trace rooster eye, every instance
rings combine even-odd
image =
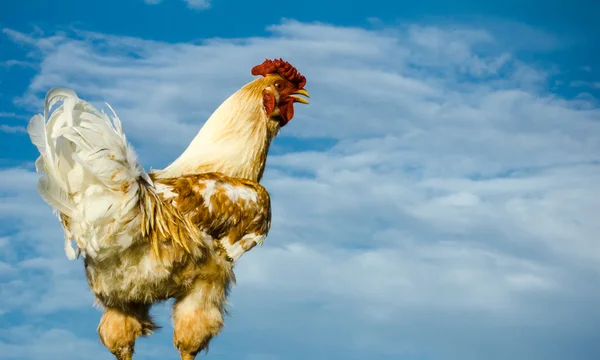
[[[283,83],[280,81],[276,81],[278,82],[274,82],[276,83],[274,84],[277,89],[279,90],[283,88]]]

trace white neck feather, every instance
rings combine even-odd
[[[166,169],[155,171],[156,176],[160,178],[177,177],[187,174],[210,172],[219,172],[233,177],[259,181],[263,173],[269,146],[272,139],[276,134],[278,127],[274,128],[275,121],[269,119],[263,111],[262,96],[251,96],[254,92],[250,83],[224,101],[209,118],[185,151],[171,164]]]

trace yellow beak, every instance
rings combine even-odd
[[[304,104],[309,104],[308,100],[307,100],[304,98],[296,96],[291,96],[293,95],[302,95],[308,98],[310,98],[310,96],[307,90],[303,89],[296,91],[290,95],[294,100],[294,102],[298,102]]]

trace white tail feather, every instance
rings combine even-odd
[[[65,250],[68,258],[73,259],[81,252],[86,256],[96,256],[104,250],[117,248],[124,243],[131,244],[139,234],[139,209],[137,205],[140,194],[139,186],[152,186],[152,181],[137,161],[136,155],[127,142],[121,123],[111,106],[112,121],[105,113],[101,113],[90,104],[78,98],[74,91],[59,88],[48,91],[44,105],[44,116],[39,114],[32,117],[27,129],[32,142],[40,152],[40,156],[36,161],[36,171],[42,174],[38,183],[38,191],[45,202],[58,212],[65,231]],[[77,242],[77,253],[71,246],[71,238]],[[62,105],[50,113],[51,108],[61,100]],[[124,237],[130,236],[132,241],[122,241]],[[144,179],[145,184],[140,184],[139,179]],[[121,241],[113,240],[118,236]]]
[[[43,174],[39,179],[37,189],[44,201],[53,207],[57,211],[69,217],[74,217],[75,209],[67,193],[54,182],[50,181],[47,175]]]

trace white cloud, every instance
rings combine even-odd
[[[306,76],[312,104],[301,107],[275,144],[279,150],[270,156],[264,183],[273,196],[273,229],[264,247],[247,254],[238,266],[238,283],[231,300],[234,306],[226,329],[211,348],[215,355],[246,359],[269,358],[349,358],[414,356],[449,359],[486,359],[493,349],[501,359],[564,358],[576,343],[571,338],[599,332],[597,304],[600,295],[596,280],[600,271],[597,214],[600,207],[600,165],[600,111],[594,99],[567,99],[545,89],[548,71],[520,61],[517,51],[503,45],[494,32],[482,28],[415,26],[371,30],[287,21],[269,27],[270,36],[238,39],[209,39],[197,44],[174,44],[86,32],[42,38],[5,30],[5,34],[38,52],[40,70],[19,102],[30,111],[39,112],[44,92],[58,84],[73,87],[81,96],[100,104],[106,100],[116,109],[145,166],[159,169],[181,152],[203,122],[222,100],[250,79],[250,68],[268,57],[285,57]],[[0,171],[0,218],[10,220],[17,230],[2,239],[0,250],[10,255],[0,269],[13,298],[0,297],[4,317],[22,309],[49,317],[54,313],[85,312],[95,319],[80,263],[64,260],[59,224],[34,191],[36,178],[29,168]],[[170,345],[168,331],[140,344],[140,352],[154,344]],[[161,324],[168,326],[168,313],[161,307]],[[589,342],[586,349],[600,353],[597,343]],[[332,146],[324,148],[315,141],[325,139]],[[528,329],[517,337],[516,329]]]
[[[1,132],[10,133],[22,133],[26,132],[26,131],[25,127],[21,126],[13,126],[2,124],[0,124],[0,130]]]
[[[61,359],[72,358],[76,354],[77,359],[87,360],[98,359],[104,359],[108,360],[112,358],[112,354],[103,352],[102,345],[97,341],[86,339],[82,339],[71,332],[60,328],[52,328],[44,330],[31,326],[23,326],[0,330],[0,339],[7,342],[0,342],[0,351],[5,359],[46,359],[50,358],[57,359]],[[35,346],[32,346],[31,339],[35,339]]]
[[[189,7],[193,9],[206,9],[210,8],[211,4],[210,0],[185,0]]]
[[[184,0],[186,4],[187,4],[189,8],[197,10],[203,10],[207,9],[211,7],[211,1],[209,0]],[[152,5],[160,4],[163,0],[144,0],[145,3]]]
[[[600,81],[591,82],[578,80],[579,81],[572,81],[570,84],[570,86],[575,87],[587,87],[595,89],[600,89]]]
[[[10,67],[33,67],[35,66],[31,63],[26,61],[18,60],[10,59],[12,60],[7,60],[0,62],[0,66],[3,67],[9,68]]]

